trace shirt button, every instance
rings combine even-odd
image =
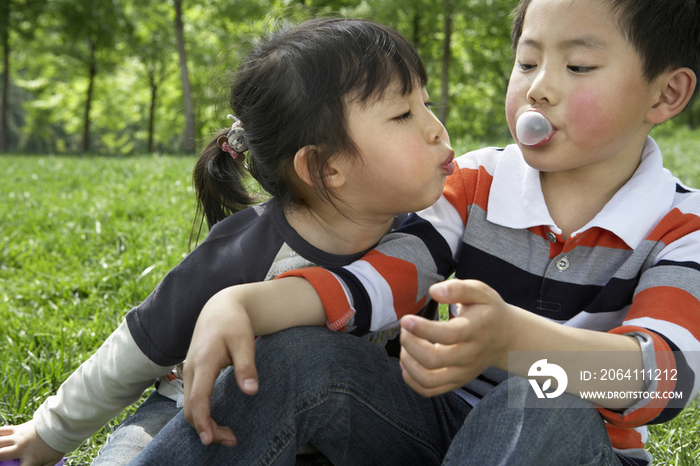
[[[556,235],[552,232],[551,231],[546,234],[547,239],[552,243],[556,243],[557,241]]]
[[[556,267],[561,271],[564,271],[568,269],[570,265],[570,263],[567,257],[563,257],[559,259],[558,259],[556,263]]]

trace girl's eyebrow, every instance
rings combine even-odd
[[[393,106],[398,106],[403,104],[405,100],[404,95],[401,91],[398,85],[392,85],[386,90],[382,99],[384,105]]]

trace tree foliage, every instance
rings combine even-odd
[[[0,128],[0,151],[53,153],[80,152],[119,154],[153,152],[182,153],[184,141],[193,137],[200,143],[226,123],[230,74],[247,42],[275,18],[299,20],[319,15],[362,17],[375,20],[397,29],[416,45],[429,73],[428,91],[453,140],[504,141],[509,137],[504,115],[505,93],[512,64],[510,45],[510,12],[516,0],[363,0],[225,0],[177,1],[181,6],[182,29],[186,48],[186,61],[193,111],[189,120],[194,132],[186,134],[186,115],[175,29],[175,0],[3,0],[0,12],[0,46],[6,58],[0,88],[4,104]],[[696,101],[690,109],[668,125],[700,127],[700,101]]]

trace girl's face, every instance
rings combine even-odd
[[[604,175],[621,166],[637,165],[641,152],[641,147],[652,125],[645,120],[647,110],[659,96],[654,94],[654,86],[643,77],[641,58],[620,30],[605,0],[533,0],[527,10],[511,76],[506,101],[506,113],[509,127],[519,145],[528,164],[546,174],[552,172],[581,172],[581,170]],[[555,130],[549,142],[540,147],[528,147],[518,142],[515,130],[517,118],[528,109],[540,112],[549,119]]]
[[[348,107],[348,126],[349,134],[359,151],[359,157],[349,157],[345,189],[341,195],[342,201],[349,204],[356,210],[384,216],[421,210],[433,204],[441,195],[447,176],[454,172],[454,152],[451,148],[448,134],[443,126],[429,108],[430,104],[426,90],[416,85],[410,94],[402,95],[396,83],[389,88],[382,99],[363,105],[351,102]]]

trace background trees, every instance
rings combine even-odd
[[[3,55],[0,84],[0,152],[13,152],[126,154],[147,152],[188,153],[214,130],[226,124],[227,104],[226,73],[236,66],[236,53],[247,38],[260,32],[267,18],[301,18],[331,14],[373,19],[397,29],[416,45],[428,68],[430,80],[428,88],[432,101],[440,103],[436,111],[454,140],[505,141],[509,136],[503,113],[505,91],[511,67],[509,13],[517,0],[372,0],[290,0],[2,0],[0,7],[0,45]],[[668,126],[700,127],[700,103],[696,101],[693,107]]]

